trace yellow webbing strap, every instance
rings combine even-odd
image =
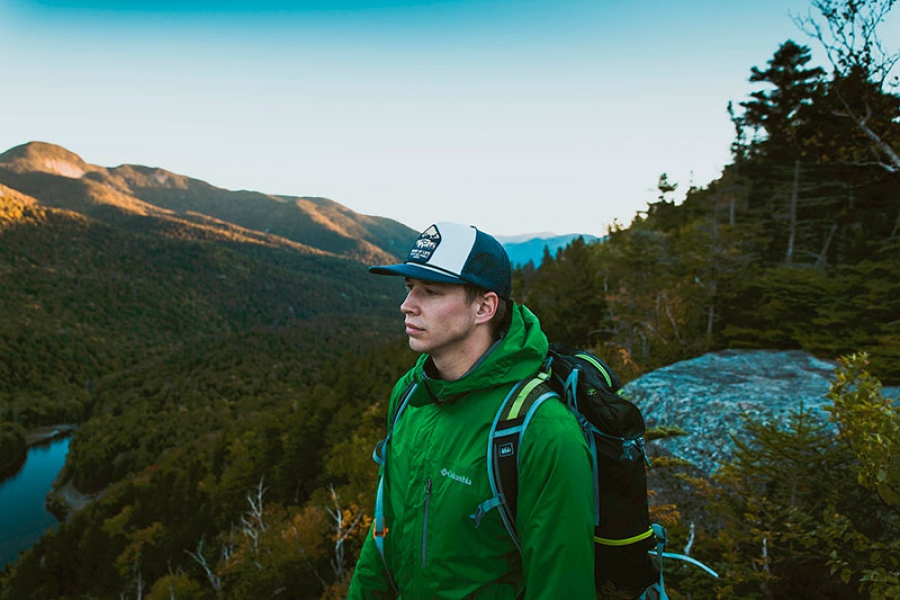
[[[547,373],[540,373],[525,385],[519,393],[510,409],[507,420],[512,420],[518,417],[518,415],[526,398],[535,387],[540,384],[548,378]]]
[[[595,542],[603,545],[612,546],[623,546],[632,544],[646,539],[654,535],[654,531],[651,527],[645,532],[633,537],[624,539],[616,539],[602,538],[597,536],[593,537]]]

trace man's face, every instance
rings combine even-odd
[[[433,283],[407,277],[406,282],[408,294],[400,309],[405,316],[405,324],[410,346],[415,351],[429,354],[437,361],[445,357],[452,360],[454,356],[465,353],[478,319],[478,302],[467,302],[465,286],[459,285]]]

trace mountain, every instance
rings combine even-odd
[[[282,340],[308,336],[346,350],[397,331],[397,301],[403,290],[395,280],[368,276],[365,264],[394,260],[416,232],[390,219],[360,215],[330,200],[226,191],[201,181],[159,169],[130,165],[108,168],[89,164],[65,148],[35,141],[0,153],[0,309],[7,318],[0,320],[0,413],[26,427],[85,420],[89,415],[96,391],[108,378],[166,357],[209,354],[210,345],[220,349],[246,338],[232,349],[238,353],[261,342],[277,348],[275,357],[265,348],[259,351],[259,361],[275,361],[291,348]],[[231,358],[225,358],[210,377],[221,377]]]
[[[574,234],[558,235],[550,233],[537,233],[535,234],[526,234],[515,236],[499,236],[498,239],[506,250],[511,262],[515,266],[523,266],[531,260],[535,266],[539,266],[543,257],[545,248],[550,252],[551,256],[555,256],[558,250],[568,245],[573,240],[583,236],[585,242],[591,242],[600,239],[595,236],[588,234]]]
[[[108,168],[86,163],[76,154],[62,147],[42,142],[31,142],[0,153],[0,185],[37,200],[41,206],[69,210],[134,233],[154,233],[173,238],[222,242],[227,244],[289,249],[302,253],[342,257],[369,263],[390,261],[403,253],[409,240],[415,238],[415,232],[394,220],[358,214],[335,202],[324,198],[281,196],[249,191],[229,191],[205,182],[157,168],[135,165],[124,165]]]
[[[78,155],[60,146],[42,142],[31,142],[10,149],[0,155],[0,185],[6,196],[28,197],[41,206],[69,210],[135,233],[155,233],[168,237],[219,242],[241,247],[251,246],[290,249],[301,253],[344,257],[371,264],[389,262],[404,257],[409,241],[415,238],[415,231],[391,219],[361,215],[327,198],[272,195],[254,191],[233,191],[216,187],[206,182],[153,167],[126,164],[115,167],[104,167],[87,163]],[[585,234],[558,235],[545,232],[498,238],[507,250],[513,265],[522,266],[530,260],[539,266],[545,247],[553,254],[579,236],[590,242],[598,238]]]

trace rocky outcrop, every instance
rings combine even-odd
[[[746,415],[755,420],[787,422],[791,413],[805,407],[837,433],[824,408],[829,402],[826,397],[837,366],[835,362],[820,359],[801,351],[725,350],[674,364],[649,373],[627,384],[624,391],[643,411],[648,428],[659,425],[682,427],[689,435],[649,442],[650,455],[661,454],[687,459],[703,474],[708,475],[733,458],[734,447],[732,436],[742,437]],[[896,398],[897,388],[885,388],[885,395]]]
[[[49,492],[45,500],[45,505],[48,511],[52,513],[59,521],[65,521],[70,514],[83,508],[93,500],[101,496],[103,492],[91,494],[85,493],[78,490],[71,481],[67,481],[64,485],[57,487]]]

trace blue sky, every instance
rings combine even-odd
[[[173,0],[0,0],[0,151],[34,139],[59,144],[98,165],[144,164],[199,178],[219,187],[291,195],[326,196],[360,213],[390,217],[419,230],[438,220],[466,222],[500,235],[540,232],[602,234],[614,218],[625,224],[656,195],[655,184],[663,171],[680,186],[676,199],[692,183],[702,187],[718,176],[728,161],[733,132],[725,107],[757,88],[746,82],[752,66],[763,66],[787,38],[811,46],[817,61],[825,60],[821,50],[794,25],[790,16],[808,13],[806,0],[599,0],[341,1],[325,2]]]

